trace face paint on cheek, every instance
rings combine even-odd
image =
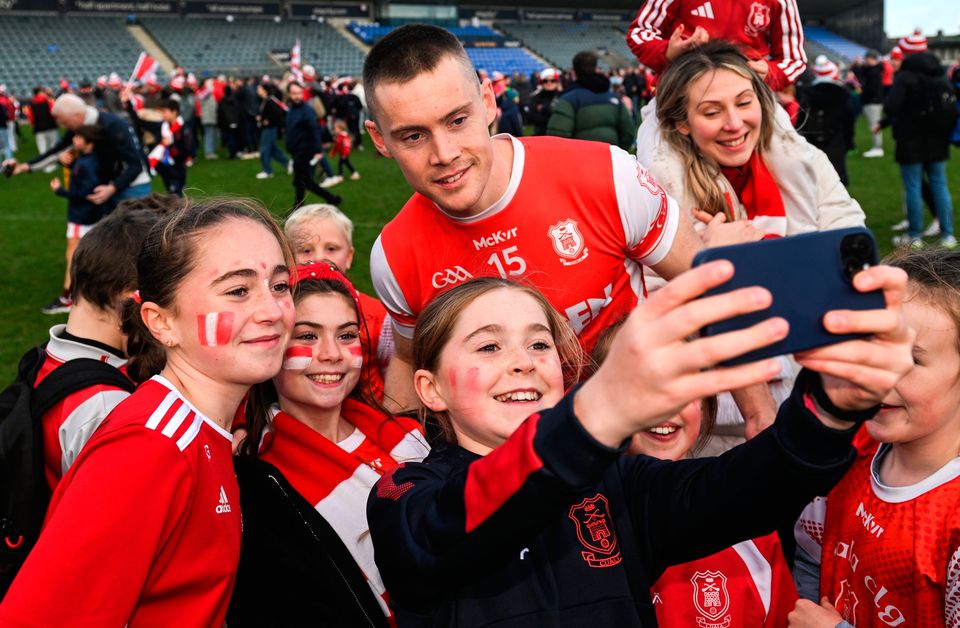
[[[234,316],[233,312],[213,312],[205,314],[201,314],[197,316],[198,322],[198,337],[201,345],[209,347],[215,347],[227,344],[232,336]]]
[[[311,347],[305,346],[294,346],[286,349],[282,366],[284,370],[303,370],[307,368],[312,361],[313,357],[313,352]]]
[[[352,368],[361,368],[363,365],[362,347],[357,346],[353,346],[348,348],[349,351],[352,357],[352,362],[351,364]]]
[[[480,369],[477,367],[471,367],[467,372],[466,381],[467,390],[476,391],[479,389],[479,385]]]
[[[457,386],[457,374],[455,369],[451,368],[448,372],[448,378],[450,382],[451,389],[455,390]]]

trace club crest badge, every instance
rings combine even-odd
[[[847,579],[843,579],[840,584],[840,591],[835,601],[835,607],[847,623],[855,623],[857,618],[857,609],[859,602],[858,596],[851,586]]]
[[[615,530],[611,521],[608,501],[606,497],[599,493],[593,497],[585,499],[570,509],[568,516],[574,523],[577,536],[581,543],[588,551],[581,551],[581,555],[590,567],[597,568],[610,567],[619,564],[622,560]]]
[[[693,585],[693,600],[695,608],[702,617],[698,619],[698,624],[704,628],[710,628],[729,625],[731,618],[725,615],[729,609],[730,601],[727,588],[727,578],[721,571],[697,571],[690,580]]]
[[[659,184],[656,183],[652,174],[645,168],[638,163],[636,166],[636,173],[638,181],[652,196],[659,197],[661,194],[661,190]]]
[[[756,37],[768,29],[771,21],[770,12],[770,7],[759,2],[753,2],[750,6],[750,11],[743,31],[749,36]]]
[[[571,219],[568,219],[550,227],[548,233],[551,238],[554,250],[561,256],[569,259],[573,259],[578,257],[584,249],[584,239],[577,226],[577,222]]]

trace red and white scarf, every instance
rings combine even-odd
[[[747,217],[760,230],[766,233],[768,237],[782,237],[786,235],[787,221],[783,199],[779,187],[767,168],[758,152],[754,151],[749,161],[742,168],[721,168],[721,172],[730,183],[747,213]],[[732,198],[726,196],[732,215],[736,216],[736,206]]]
[[[334,443],[297,419],[277,409],[261,443],[260,457],[280,470],[291,484],[333,527],[366,577],[386,616],[390,616],[384,584],[376,567],[366,514],[366,502],[370,491],[381,475],[405,462],[422,460],[430,450],[417,421],[401,417],[390,417],[363,403],[349,398],[343,401],[341,415],[358,429],[341,443]]]

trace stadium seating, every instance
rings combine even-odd
[[[467,48],[466,50],[475,68],[488,70],[488,72],[499,71],[509,76],[515,71],[529,76],[531,73],[538,72],[546,67],[544,63],[522,48]]]
[[[808,43],[807,52],[814,52],[809,45],[810,41],[828,50],[824,54],[834,59],[838,56],[848,64],[858,57],[863,57],[867,51],[865,47],[842,37],[822,27],[814,26],[804,26],[804,36]],[[821,52],[819,50],[810,58],[812,59]]]
[[[5,83],[10,92],[20,97],[30,96],[33,86],[44,85],[56,88],[60,79],[65,78],[76,84],[86,79],[92,82],[99,76],[115,71],[126,80],[136,63],[141,47],[127,31],[123,18],[90,17],[22,16],[4,16],[0,21],[0,83]]]
[[[143,26],[174,60],[185,68],[198,74],[278,74],[283,68],[272,61],[269,55],[271,51],[289,51],[297,39],[300,39],[302,64],[311,65],[321,74],[360,75],[364,55],[360,49],[327,24],[314,21],[285,21],[278,23],[261,20],[238,20],[234,21],[151,17],[140,20]]]
[[[372,45],[378,40],[393,30],[395,26],[383,26],[377,23],[351,22],[347,28],[365,44]],[[490,39],[499,39],[503,36],[488,26],[483,25],[479,26],[468,26],[448,28],[451,32],[463,41],[479,38]]]
[[[612,65],[604,52],[610,52],[615,65],[636,65],[636,60],[626,43],[626,22],[619,30],[615,25],[584,22],[560,22],[548,23],[497,24],[498,28],[508,35],[522,41],[523,45],[549,61],[557,67],[565,68],[570,67],[573,56],[578,52],[586,50],[600,51],[600,64],[602,68],[608,68]]]

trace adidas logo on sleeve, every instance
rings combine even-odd
[[[712,5],[710,1],[708,1],[703,4],[699,6],[695,9],[691,11],[691,15],[702,17],[709,19],[714,19],[715,17],[712,9]]]

